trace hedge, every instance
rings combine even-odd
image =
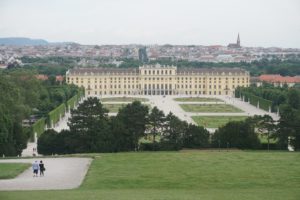
[[[69,110],[74,108],[76,104],[80,101],[81,97],[84,95],[84,91],[83,89],[79,89],[77,94],[75,95],[66,102],[67,107]]]
[[[274,109],[272,106],[273,104],[273,102],[269,100],[267,100],[261,97],[254,95],[249,92],[245,92],[240,90],[242,89],[238,88],[235,93],[235,96],[239,98],[240,97],[244,97],[244,100],[248,102],[252,105],[257,106],[257,105],[259,101],[259,107],[264,110],[267,111],[269,111],[269,108]]]
[[[45,119],[47,118],[41,118],[34,123],[31,128],[31,139],[33,139],[34,133],[37,133],[38,138],[43,132],[44,132],[47,121],[50,126],[52,121],[52,125],[58,122],[60,118],[60,116],[64,116],[64,115],[68,105],[69,110],[70,109],[74,108],[75,104],[77,104],[82,96],[84,95],[84,89],[80,88],[82,89],[79,89],[76,95],[75,95],[66,102],[61,104],[53,110],[48,113],[47,120]]]
[[[79,100],[77,93],[76,95],[71,98],[67,101],[67,108],[70,110],[74,108],[75,106],[75,104],[77,104]]]
[[[57,123],[60,119],[60,116],[64,116],[66,110],[66,106],[65,103],[63,103],[57,107],[53,110],[48,113],[48,122],[50,126]]]
[[[37,136],[39,136],[43,133],[45,129],[46,120],[45,118],[41,118],[35,122],[32,126],[32,132],[34,137],[34,133],[37,133]]]

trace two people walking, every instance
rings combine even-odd
[[[35,161],[32,165],[33,173],[33,177],[37,177],[38,175],[39,170],[40,172],[40,176],[44,176],[44,171],[46,170],[43,161],[42,163],[42,159],[39,164],[38,161]]]

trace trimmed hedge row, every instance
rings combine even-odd
[[[70,110],[74,108],[76,104],[80,101],[81,97],[84,95],[84,91],[82,88],[78,90],[78,93],[71,98],[66,102],[67,108]]]
[[[74,108],[75,106],[75,104],[77,104],[79,100],[78,95],[76,95],[74,96],[67,101],[67,106],[69,110]]]
[[[248,92],[241,91],[241,89],[237,89],[235,93],[235,96],[238,98],[244,97],[244,100],[248,102],[252,105],[257,106],[259,102],[259,107],[264,110],[267,111],[269,111],[269,108],[273,109],[272,108],[273,101],[267,100],[261,97],[257,96],[254,95]]]
[[[66,109],[66,107],[65,103],[63,103],[57,107],[53,110],[48,113],[48,123],[50,126],[57,123],[60,119],[60,117],[63,117],[65,113]]]
[[[45,118],[41,118],[35,122],[32,126],[32,130],[33,134],[36,133],[37,133],[37,136],[39,136],[44,132],[46,123],[46,119]]]
[[[65,103],[63,103],[57,107],[53,110],[48,113],[47,119],[45,118],[41,118],[34,123],[31,128],[32,128],[32,138],[34,135],[36,132],[38,137],[44,132],[46,124],[47,124],[50,126],[58,122],[60,118],[60,116],[63,117],[68,106],[69,109],[71,109],[79,102],[80,98],[84,95],[84,91],[83,89],[79,89],[77,94],[72,97]]]

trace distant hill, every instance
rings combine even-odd
[[[6,38],[0,38],[0,45],[21,45],[19,46],[26,45],[47,45],[50,43],[45,40],[41,39],[34,39],[19,37],[10,37]]]

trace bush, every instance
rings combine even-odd
[[[57,134],[58,134],[55,130],[51,129],[47,129],[38,139],[38,152],[39,154],[48,155],[54,154],[56,153],[57,139]]]
[[[156,142],[154,143],[141,143],[139,147],[139,150],[144,151],[160,151],[161,149],[161,144]]]
[[[204,148],[209,146],[209,133],[204,127],[198,126],[191,124],[190,123],[184,135],[183,147],[188,148]]]
[[[235,121],[227,123],[226,125],[220,128],[216,131],[212,137],[212,145],[213,147],[217,147],[226,148],[227,146],[231,148],[248,149],[256,149],[260,147],[260,142],[258,137],[254,130],[254,128],[250,122],[246,120],[247,121]]]

